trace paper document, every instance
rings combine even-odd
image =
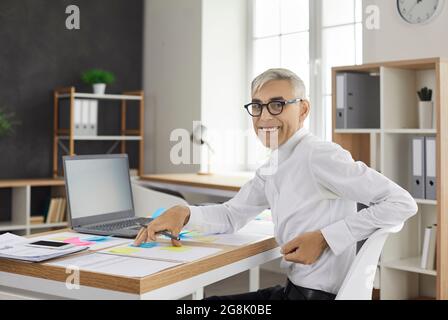
[[[175,247],[167,243],[154,243],[149,246],[143,245],[144,246],[134,247],[133,244],[115,247],[99,251],[98,252],[103,254],[122,255],[132,257],[156,260],[172,261],[177,262],[189,262],[203,258],[207,256],[212,255],[222,250],[218,248],[198,247],[184,245],[181,247]]]
[[[60,257],[73,253],[79,252],[88,248],[86,247],[74,247],[66,249],[51,249],[25,246],[28,242],[33,242],[37,239],[30,239],[18,236],[8,233],[0,236],[0,258],[4,258],[24,261],[33,262],[39,262],[55,258]]]
[[[49,234],[44,236],[33,238],[33,240],[41,240],[60,241],[74,245],[80,247],[88,247],[90,251],[94,251],[128,243],[132,243],[131,239],[118,238],[114,237],[92,235],[73,232],[61,232],[59,233]]]
[[[127,277],[144,277],[181,264],[180,263],[161,261],[142,259],[120,256],[93,253],[70,258],[60,261],[47,263],[47,265],[62,267],[67,268],[72,268],[76,267],[80,270],[88,271]]]
[[[231,234],[205,234],[195,231],[189,231],[185,230],[180,233],[182,243],[191,241],[195,242],[208,243],[220,244],[224,245],[239,246],[251,243],[259,240],[266,237],[266,235],[258,234],[253,234],[243,233],[239,231],[235,233]]]

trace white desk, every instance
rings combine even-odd
[[[258,241],[242,246],[220,246],[224,249],[218,254],[172,268],[141,278],[128,278],[91,272],[80,271],[80,284],[79,289],[67,289],[65,281],[69,275],[65,273],[65,269],[41,263],[27,263],[5,260],[0,260],[0,299],[140,299],[177,299],[192,293],[195,300],[203,298],[203,287],[237,274],[255,268],[262,264],[280,257],[280,250],[272,236],[266,236]]]

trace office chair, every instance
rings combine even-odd
[[[336,297],[336,300],[371,300],[372,298],[373,283],[380,255],[382,251],[385,241],[390,234],[399,232],[403,227],[403,223],[394,227],[380,229],[374,232],[365,242],[356,256],[348,272]]]
[[[188,205],[188,203],[182,198],[169,194],[153,190],[142,186],[132,181],[132,189],[134,204],[135,215],[141,217],[149,217],[160,208],[168,209],[173,206],[178,205]]]

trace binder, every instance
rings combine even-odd
[[[336,74],[336,128],[340,129],[347,128],[380,128],[380,84],[379,77],[368,73],[352,72],[345,72]]]
[[[411,179],[411,194],[414,198],[423,199],[425,198],[425,176],[424,169],[425,171],[424,142],[424,137],[420,136],[416,136],[411,138],[411,168],[410,166],[411,171],[410,175]]]
[[[425,175],[425,199],[436,200],[436,140],[434,136],[426,136],[425,139],[426,166]]]
[[[81,100],[77,99],[75,99],[74,104],[74,134],[75,136],[80,135],[82,129],[81,128],[81,123],[82,111]]]
[[[82,119],[81,123],[82,123],[81,135],[85,135],[83,136],[89,135],[89,131],[88,127],[89,123],[89,100],[83,99],[82,102]]]
[[[98,100],[89,100],[89,114],[89,135],[92,136],[97,136],[97,132],[98,114]]]
[[[346,120],[346,112],[345,108],[346,104],[346,75],[345,73],[341,73],[336,75],[336,111],[336,128],[341,129],[345,128],[347,127]]]

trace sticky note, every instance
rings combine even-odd
[[[111,253],[124,254],[130,254],[135,253],[139,251],[140,250],[134,247],[116,247],[118,248],[114,248],[108,251]]]
[[[91,242],[87,241],[83,241],[78,238],[80,237],[75,237],[73,238],[69,238],[64,240],[63,242],[75,245],[76,246],[88,246],[94,244]]]
[[[101,242],[106,241],[111,237],[105,236],[93,236],[95,237],[86,238],[85,241]]]
[[[64,242],[66,240],[71,238],[63,237],[57,237],[55,238],[51,238],[50,240],[56,241],[60,241]]]
[[[190,248],[186,246],[178,247],[172,246],[168,246],[166,247],[162,247],[159,249],[163,250],[175,252],[185,252],[189,250],[190,250]]]
[[[162,214],[166,209],[164,208],[158,208],[151,216],[151,218],[155,219],[156,218]]]
[[[158,246],[158,243],[154,242],[145,242],[147,243],[143,243],[138,246],[137,247],[144,248],[152,248]],[[135,246],[131,245],[131,246],[135,247],[137,246]]]
[[[210,243],[215,241],[218,239],[215,237],[206,236],[202,236],[200,237],[195,237],[194,240],[202,242]]]

